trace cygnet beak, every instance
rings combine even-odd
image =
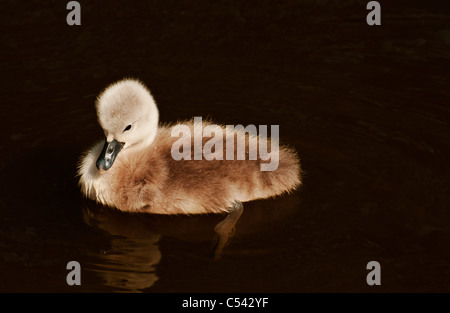
[[[123,147],[124,143],[119,142],[115,140],[110,141],[109,143],[105,138],[105,143],[101,153],[97,160],[96,165],[97,169],[101,171],[105,171],[112,167],[116,157]]]

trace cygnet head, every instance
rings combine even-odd
[[[159,113],[153,98],[148,89],[139,81],[132,79],[125,79],[108,86],[98,97],[96,103],[97,114],[99,123],[104,130],[105,138],[105,144],[101,153],[96,163],[97,168],[101,171],[105,171],[111,168],[120,151],[139,149],[146,147],[152,143],[157,133],[158,121]]]

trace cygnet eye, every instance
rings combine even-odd
[[[127,125],[129,126],[126,126],[123,132],[130,130],[132,125]]]

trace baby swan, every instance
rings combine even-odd
[[[174,127],[182,126],[196,136],[194,131],[198,131],[198,122],[192,121],[170,125],[158,125],[159,112],[150,91],[139,81],[132,79],[125,79],[109,85],[97,98],[96,105],[98,121],[104,131],[105,140],[97,143],[82,156],[78,172],[82,193],[87,197],[122,211],[161,214],[193,214],[229,212],[228,217],[216,226],[216,231],[219,236],[216,251],[220,252],[230,235],[242,212],[242,202],[271,197],[295,190],[301,183],[299,159],[293,150],[283,146],[272,148],[269,138],[266,147],[271,147],[270,156],[278,158],[278,167],[271,171],[261,171],[261,164],[268,164],[259,157],[249,159],[249,150],[260,137],[245,132],[242,128],[229,132],[225,126],[215,125],[205,121],[200,127],[210,126],[215,137],[201,137],[202,145],[214,143],[214,147],[223,151],[214,151],[214,155],[223,152],[223,158],[208,158],[194,155],[196,149],[191,149],[191,156],[176,160],[173,156],[173,145],[183,143],[183,148],[194,146],[194,139],[189,136],[176,137],[181,132],[173,132]],[[232,142],[234,158],[229,160],[228,141]],[[245,160],[236,156],[243,147],[246,154]],[[245,140],[238,140],[240,135],[244,136]]]

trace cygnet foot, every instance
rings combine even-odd
[[[243,204],[239,201],[235,200],[235,204],[229,209],[229,213],[227,217],[215,226],[216,238],[215,237],[214,258],[217,259],[221,259],[222,251],[228,241],[234,234],[235,230],[235,226],[237,222],[242,214],[243,210]]]

